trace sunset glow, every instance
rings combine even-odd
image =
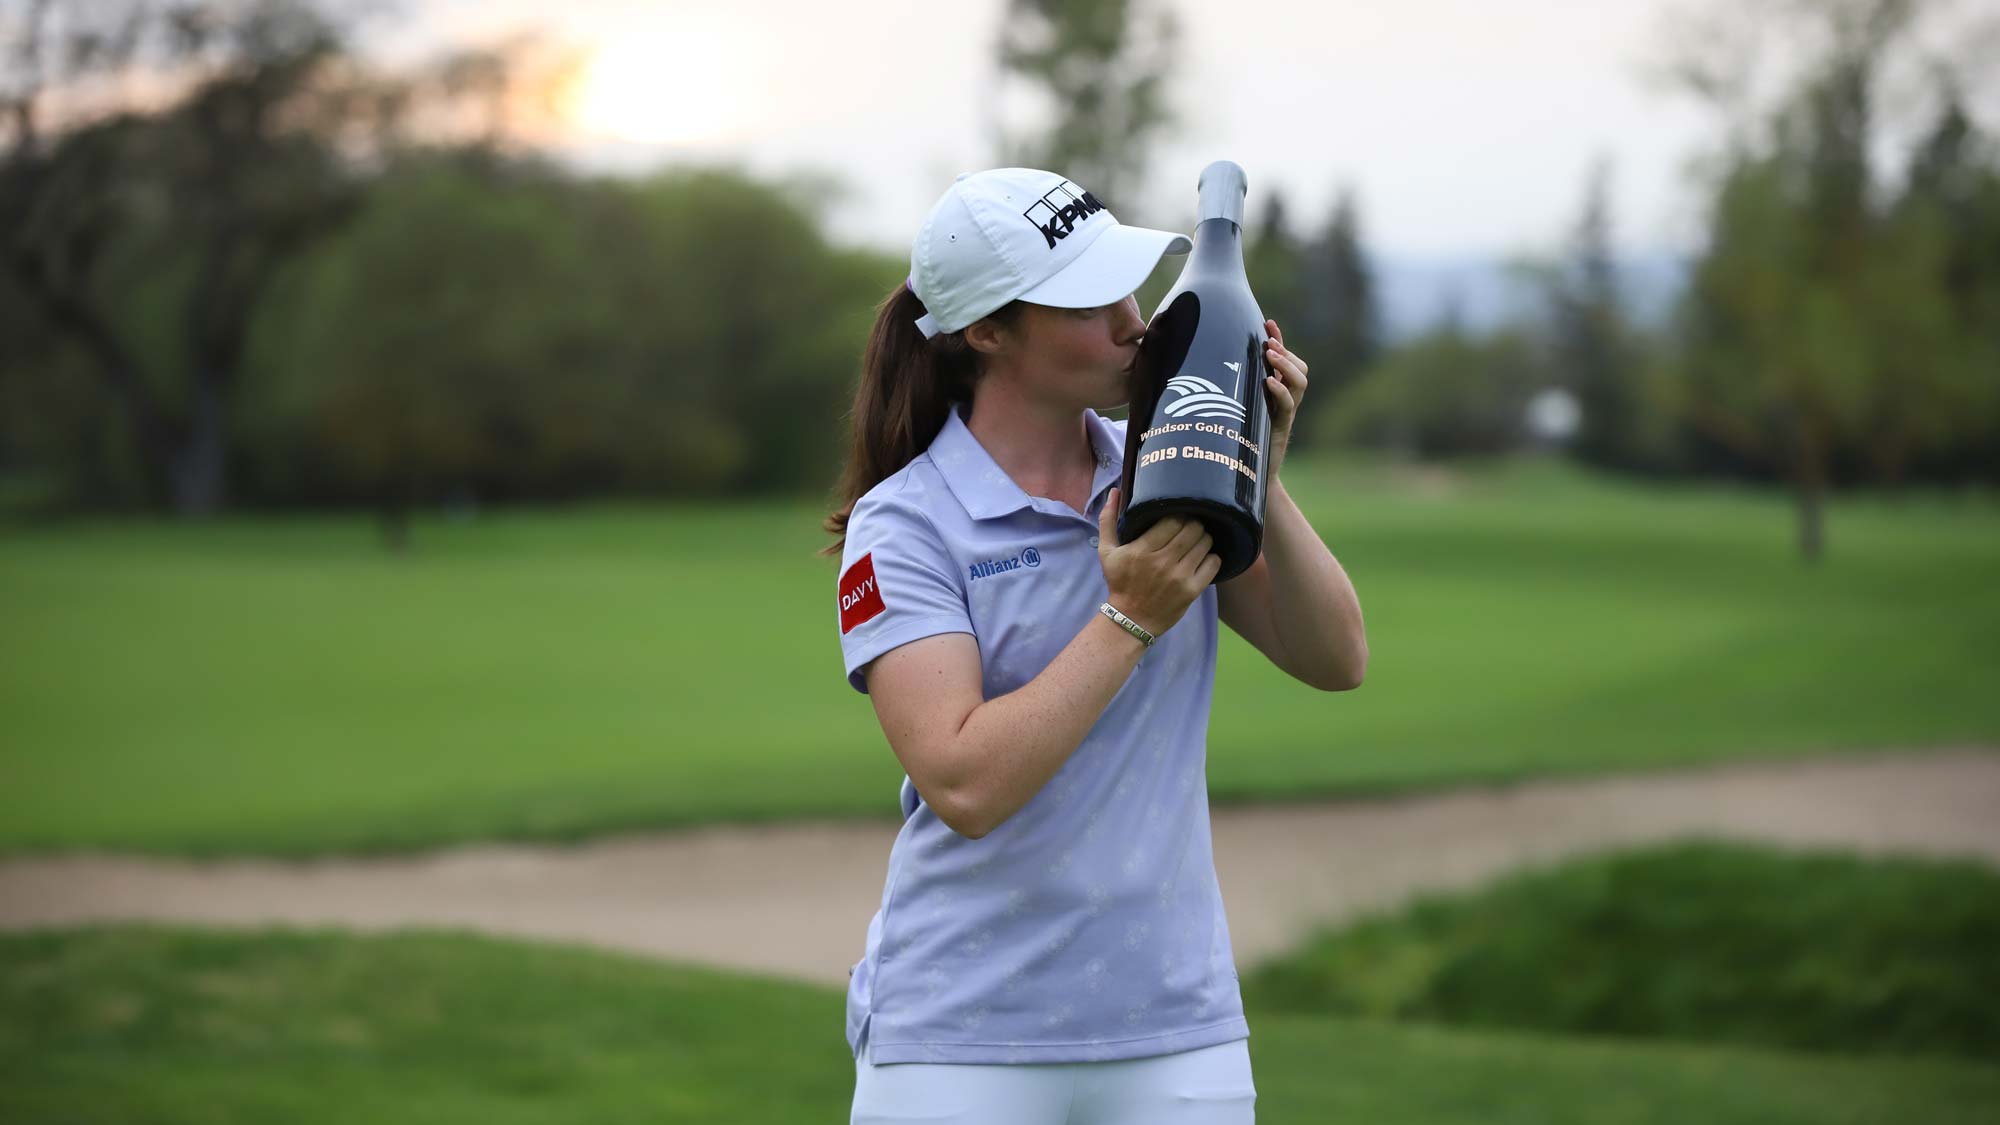
[[[696,29],[618,38],[597,48],[567,97],[565,114],[578,130],[594,137],[647,144],[687,144],[725,139],[743,127],[743,70],[733,46],[719,34]]]

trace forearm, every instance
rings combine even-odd
[[[982,703],[971,712],[954,741],[953,752],[962,765],[955,794],[960,817],[983,836],[1025,806],[1075,751],[1131,675],[1146,647],[1134,636],[1104,615],[1097,613],[1042,672],[1020,688]]]
[[[1345,571],[1283,487],[1275,481],[1267,502],[1264,550],[1270,577],[1270,621],[1294,673],[1311,682],[1351,687],[1361,683],[1367,660],[1367,641],[1358,597]]]

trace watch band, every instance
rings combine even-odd
[[[1130,618],[1120,612],[1106,600],[1099,607],[1100,612],[1134,635],[1148,648],[1155,643],[1155,636]]]

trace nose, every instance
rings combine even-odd
[[[1147,324],[1140,313],[1135,294],[1127,296],[1119,305],[1119,338],[1123,343],[1136,344],[1143,334]]]

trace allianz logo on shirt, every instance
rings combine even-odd
[[[1040,565],[1041,559],[1039,551],[1033,547],[1028,547],[1013,557],[969,564],[968,568],[970,579],[976,580],[1023,568],[1034,568]]]

